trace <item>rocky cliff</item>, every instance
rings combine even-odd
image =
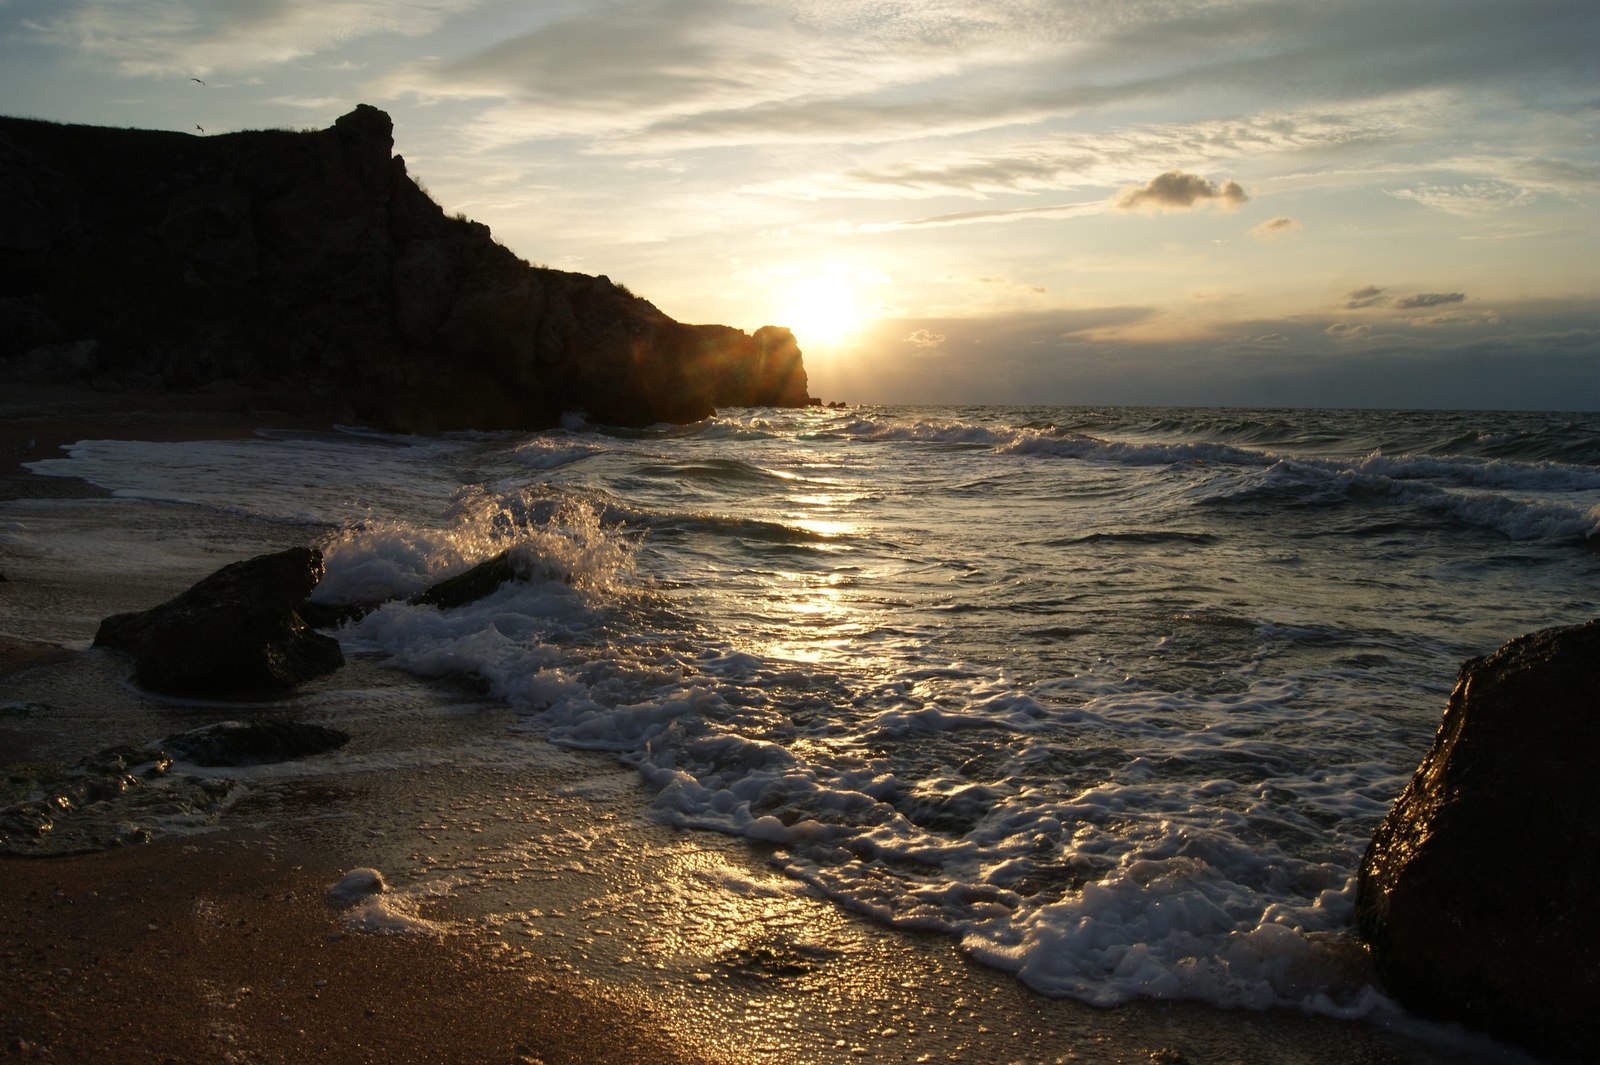
[[[531,266],[492,239],[487,226],[445,214],[407,174],[404,159],[393,154],[392,122],[386,113],[362,104],[326,130],[245,132],[215,136],[74,126],[0,117],[0,379],[89,382],[101,387],[164,390],[237,389],[259,402],[404,430],[539,427],[572,409],[618,425],[697,420],[721,405],[804,405],[809,400],[801,355],[789,330],[768,326],[750,335],[729,327],[682,325],[606,278]]]

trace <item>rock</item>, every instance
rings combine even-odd
[[[413,605],[430,605],[445,609],[456,607],[478,600],[494,592],[502,583],[518,579],[518,572],[510,549],[471,568],[465,572],[439,582],[409,600]]]
[[[117,746],[100,751],[70,766],[34,763],[11,767],[0,781],[0,855],[61,856],[150,841],[163,825],[175,822],[190,826],[214,822],[220,815],[235,785],[233,781],[173,773],[171,758],[160,749]]]
[[[343,660],[336,640],[311,630],[296,611],[323,576],[322,552],[312,548],[297,548],[227,565],[173,600],[147,611],[111,616],[102,622],[94,644],[133,652],[137,682],[154,690],[183,694],[238,694],[285,690],[338,668]]]
[[[1464,663],[1432,747],[1377,832],[1361,863],[1357,902],[1359,928],[1390,993],[1417,1014],[1459,1022],[1545,1054],[1600,1061],[1600,909],[1595,902],[1600,879],[1600,818],[1595,818],[1595,752],[1600,749],[1600,619],[1581,626],[1545,630],[1510,641],[1492,655]]]
[[[462,573],[439,582],[408,600],[412,605],[430,605],[445,609],[462,606],[488,596],[506,582],[539,578],[571,583],[571,575],[534,556],[524,545],[510,548]]]
[[[169,752],[197,765],[208,767],[274,764],[341,748],[350,738],[348,733],[318,725],[288,721],[263,721],[251,722],[225,721],[195,729],[166,738],[163,743]]]
[[[699,420],[720,406],[803,405],[809,400],[799,348],[789,331],[766,326],[752,335],[728,327],[682,325],[609,279],[530,265],[494,240],[487,226],[445,213],[409,176],[394,148],[391,116],[361,104],[325,130],[251,131],[202,137],[159,131],[106,129],[0,117],[0,379],[94,382],[97,387],[178,390],[230,388],[255,405],[406,431],[544,428],[574,409],[599,422],[632,425]]]

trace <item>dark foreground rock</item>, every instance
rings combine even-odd
[[[1386,986],[1399,1001],[1422,1015],[1452,1020],[1551,1055],[1585,1061],[1600,1061],[1600,819],[1595,812],[1596,752],[1600,750],[1600,625],[1600,619],[1581,626],[1546,630],[1510,641],[1492,655],[1464,663],[1434,744],[1377,833],[1360,866],[1357,920]]]
[[[94,645],[129,651],[135,656],[135,679],[149,689],[178,694],[225,695],[283,691],[336,669],[344,662],[337,641],[309,628],[297,611],[323,576],[322,552],[312,548],[297,548],[229,564],[172,600],[148,611],[115,615],[102,621]]]
[[[393,155],[392,120],[377,108],[361,104],[327,130],[253,131],[212,136],[78,126],[0,117],[0,380],[92,384],[101,388],[237,393],[242,403],[407,431],[543,428],[571,409],[598,420],[628,425],[699,420],[719,406],[805,405],[809,398],[801,354],[789,330],[768,326],[749,334],[726,326],[681,324],[608,278],[532,266],[495,241],[487,226],[445,213],[408,175],[403,157]]]

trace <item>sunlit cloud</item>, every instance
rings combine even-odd
[[[1250,230],[1250,234],[1259,240],[1269,241],[1278,239],[1298,231],[1304,228],[1301,223],[1287,216],[1279,216],[1259,224]]]
[[[1126,189],[1114,201],[1116,208],[1123,210],[1173,211],[1187,210],[1213,203],[1225,209],[1235,209],[1249,200],[1249,196],[1237,182],[1230,180],[1219,185],[1199,175],[1173,170],[1157,176],[1142,187]]]

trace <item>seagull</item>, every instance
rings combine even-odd
[[[203,127],[197,124],[195,127],[199,132],[204,133]]]
[[[193,81],[203,86],[207,83],[197,77],[191,77],[189,80]]]

